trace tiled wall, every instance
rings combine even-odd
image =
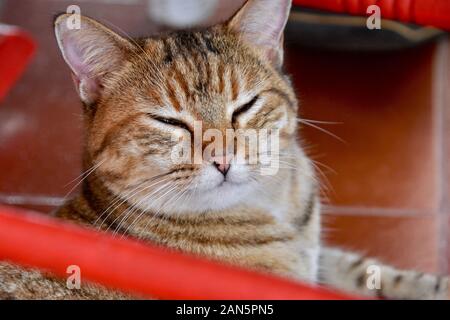
[[[339,123],[318,125],[336,135],[345,142],[310,127],[302,127],[300,134],[309,153],[322,171],[325,205],[323,238],[325,242],[375,255],[398,266],[445,273],[450,252],[447,245],[450,207],[448,202],[450,174],[448,163],[450,156],[450,126],[450,93],[449,74],[450,58],[448,44],[440,43],[401,51],[380,53],[322,52],[293,47],[287,47],[287,69],[292,74],[301,102],[300,115],[306,119]],[[67,184],[80,174],[81,110],[67,70],[57,50],[51,26],[52,16],[76,1],[24,0],[7,0],[0,14],[0,21],[25,27],[39,43],[38,53],[23,77],[0,107],[0,201],[46,211],[59,204],[74,184]],[[143,1],[97,1],[81,1],[83,13],[117,25],[132,36],[158,31],[146,18]]]
[[[301,48],[290,48],[288,59],[288,68],[293,75],[301,102],[301,115],[308,119],[336,122],[338,124],[321,124],[320,126],[341,138],[344,142],[313,128],[303,128],[302,135],[312,157],[323,164],[319,166],[326,176],[329,188],[323,192],[329,203],[324,217],[325,241],[378,256],[401,267],[413,267],[428,271],[445,272],[447,267],[446,244],[447,208],[444,204],[447,181],[444,168],[447,164],[448,154],[444,142],[450,136],[442,130],[447,127],[444,115],[449,106],[444,100],[449,87],[447,42],[398,51],[381,53],[336,53],[311,51]]]

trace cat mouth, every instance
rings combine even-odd
[[[232,186],[238,186],[246,184],[244,183],[246,182],[241,182],[231,181],[228,179],[224,178],[217,186],[216,188],[222,188]]]

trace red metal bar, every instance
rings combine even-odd
[[[382,18],[397,20],[404,22],[409,22],[427,26],[434,26],[445,30],[450,31],[450,0],[293,0],[294,5],[302,6],[341,13],[366,16],[367,6],[377,4],[381,10],[381,14]]]
[[[80,266],[82,279],[98,283],[127,292],[164,299],[352,299],[353,297],[332,292],[325,289],[297,283],[283,279],[209,261],[138,241],[115,238],[108,234],[96,232],[28,211],[0,205],[0,261],[8,261],[49,271],[62,277],[67,276],[66,271],[69,265]]]

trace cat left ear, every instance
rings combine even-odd
[[[269,61],[276,67],[280,67],[283,63],[283,33],[288,19],[291,6],[291,0],[248,0],[244,5],[231,19],[227,24],[232,30],[237,32],[242,36],[243,40],[261,50]]]
[[[126,54],[132,50],[132,45],[130,42],[96,21],[80,15],[81,22],[78,28],[75,28],[71,20],[73,17],[69,14],[62,14],[56,18],[54,25],[56,38],[60,49],[64,59],[72,71],[77,90],[82,101],[87,105],[92,105],[102,96],[105,82],[108,76],[121,68],[126,60]]]

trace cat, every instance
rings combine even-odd
[[[449,278],[396,269],[360,255],[322,246],[320,239],[320,207],[319,186],[311,163],[298,139],[298,102],[289,78],[283,71],[283,33],[291,7],[291,0],[248,0],[227,22],[203,29],[175,32],[155,37],[132,39],[123,37],[91,18],[81,16],[81,29],[72,29],[69,14],[59,15],[54,22],[56,38],[63,57],[70,69],[83,106],[84,122],[84,147],[83,166],[87,173],[80,193],[57,210],[53,216],[93,228],[157,243],[167,247],[256,270],[311,283],[316,283],[364,296],[397,299],[447,299],[449,290]],[[201,121],[204,130],[270,129],[278,134],[279,169],[272,175],[261,175],[261,164],[238,163],[232,155],[243,148],[242,143],[231,149],[216,150],[203,158],[201,163],[174,163],[172,150],[181,142],[173,139],[174,131],[186,136],[194,135],[193,127],[194,121]],[[3,261],[0,265],[0,299],[117,299],[131,297],[93,284],[83,284],[80,290],[69,290],[63,281],[38,271],[27,270]],[[381,286],[376,290],[367,285],[368,266],[379,265],[381,272]],[[254,150],[250,148],[244,150],[245,157]]]

